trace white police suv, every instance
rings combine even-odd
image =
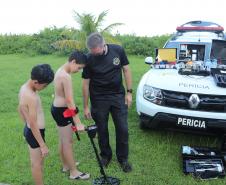
[[[181,129],[189,131],[220,132],[226,132],[226,44],[223,27],[215,23],[200,21],[193,21],[177,27],[177,33],[168,41],[162,49],[156,49],[156,58],[148,57],[144,61],[152,66],[150,70],[144,74],[138,86],[136,97],[136,104],[137,110],[140,120],[140,127],[143,128],[168,128]]]

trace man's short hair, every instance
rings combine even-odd
[[[87,37],[87,39],[86,44],[88,49],[91,49],[99,47],[104,46],[105,42],[105,41],[103,37],[100,33],[96,32],[92,33]]]
[[[73,60],[75,60],[76,64],[82,64],[86,65],[87,61],[87,59],[86,55],[79,51],[75,51],[72,53],[71,54],[68,59],[69,63],[70,62]]]
[[[41,64],[37,65],[32,68],[31,74],[31,78],[32,80],[36,80],[39,82],[37,83],[43,84],[47,83],[48,84],[52,82],[54,78],[54,73],[49,64]]]

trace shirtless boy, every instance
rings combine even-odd
[[[44,115],[42,107],[40,98],[38,92],[45,88],[48,84],[52,82],[54,78],[54,73],[49,64],[43,64],[41,65],[34,66],[31,72],[31,78],[26,83],[22,85],[20,89],[18,99],[19,97],[19,103],[18,110],[20,115],[22,119],[25,124],[24,131],[24,136],[28,144],[30,155],[31,165],[31,169],[33,178],[36,185],[43,185],[43,181],[42,177],[44,156],[45,158],[48,154],[48,148],[45,143],[45,126]]]
[[[73,156],[73,145],[72,136],[73,132],[71,128],[73,121],[76,126],[78,131],[84,130],[84,126],[81,122],[77,113],[74,117],[64,118],[63,114],[65,110],[69,109],[72,110],[77,110],[74,101],[73,94],[72,79],[71,74],[79,71],[85,66],[86,62],[86,57],[82,52],[74,51],[70,56],[67,62],[58,69],[55,75],[54,82],[55,94],[53,104],[51,110],[52,115],[57,125],[58,130],[59,134],[59,152],[62,163],[62,172],[68,172],[68,170],[70,174],[69,179],[75,180],[80,179],[84,180],[89,179],[90,175],[86,173],[83,173],[78,170],[76,166],[75,160]]]

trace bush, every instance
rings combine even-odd
[[[67,55],[69,54],[76,49],[77,49],[81,48],[79,42],[78,42],[75,40],[59,40],[61,41],[56,41],[56,42],[52,44],[52,46],[58,54],[63,55]]]
[[[38,34],[28,35],[0,35],[0,54],[8,54],[19,53],[23,53],[31,55],[36,54],[52,54],[56,52],[58,52],[56,48],[53,47],[53,43],[54,43],[61,40],[69,39],[73,39],[73,35],[77,32],[73,29],[64,28],[66,27],[60,28],[53,27],[51,28],[46,28],[39,33]]]
[[[32,49],[34,52],[35,50],[37,54],[52,54],[57,51],[57,47],[56,49],[53,44],[57,42],[58,41],[68,39],[72,39],[73,36],[76,31],[76,30],[64,28],[58,28],[55,27],[51,28],[46,28],[38,34],[34,34],[33,36],[33,40],[31,44],[32,45]]]
[[[136,55],[149,56],[154,56],[155,48],[159,48],[163,47],[165,43],[170,37],[170,35],[166,35],[150,37],[140,37],[133,35],[123,35],[125,36],[118,35],[117,37],[120,41],[128,54]]]
[[[0,54],[8,54],[19,53],[23,53],[28,49],[30,45],[32,40],[32,36],[26,35],[0,35]]]

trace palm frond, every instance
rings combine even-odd
[[[122,23],[114,23],[109,25],[101,31],[102,33],[105,32],[111,32],[112,30],[113,29],[118,26],[125,25]]]
[[[74,12],[74,16],[73,16],[77,23],[78,22],[80,24],[82,20],[82,14],[81,16],[78,12],[74,11],[72,12]]]
[[[101,27],[105,17],[107,16],[108,12],[108,10],[104,10],[106,11],[101,12],[98,17],[96,21],[95,20],[95,24],[96,28],[97,28]]]

